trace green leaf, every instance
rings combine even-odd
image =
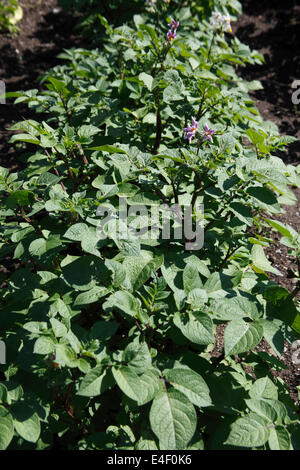
[[[137,290],[150,278],[151,274],[159,268],[163,262],[163,256],[158,256],[154,258],[152,254],[146,251],[142,251],[140,256],[126,256],[124,261],[123,266],[131,283],[133,292]]]
[[[157,446],[154,440],[150,438],[148,439],[144,438],[140,438],[140,439],[136,445],[136,450],[140,451],[149,450],[158,450]]]
[[[103,146],[89,148],[89,150],[94,150],[103,151],[114,154],[114,153],[118,153],[127,154],[125,151],[117,147],[110,145],[101,145]]]
[[[270,430],[270,434],[268,442],[271,450],[291,450],[291,441],[289,433],[283,426],[276,426]]]
[[[184,450],[192,438],[196,430],[197,418],[195,410],[191,402],[187,399],[185,395],[179,391],[174,389],[165,389],[156,396],[152,404],[149,417],[152,430],[159,440],[160,450]]]
[[[263,328],[259,323],[253,322],[251,323],[241,319],[237,320],[234,320],[229,323],[225,330],[224,337],[224,344],[225,356],[242,353],[248,351],[258,344],[262,338],[263,334]]]
[[[236,296],[238,297],[220,299],[212,303],[212,309],[214,317],[221,320],[227,321],[240,319],[244,317],[255,319],[259,316],[257,305],[253,299],[248,299],[240,296]]]
[[[48,80],[53,86],[53,89],[58,92],[61,92],[66,90],[66,86],[63,80],[58,80],[58,79],[54,77],[49,77]]]
[[[44,354],[42,355],[48,354],[53,352],[55,348],[55,344],[53,340],[50,338],[46,336],[41,336],[35,341],[34,348],[34,353],[37,354]]]
[[[208,299],[207,293],[204,289],[196,288],[192,290],[191,290],[188,295],[187,302],[188,303],[190,304],[192,309],[197,310],[201,309]]]
[[[157,396],[159,392],[163,390],[163,384],[159,377],[159,372],[153,368],[146,370],[146,372],[139,376],[140,383],[141,388],[143,392],[140,396],[138,401],[138,405],[141,406],[147,403],[152,400],[156,396]]]
[[[145,392],[143,388],[143,384],[139,379],[139,377],[135,371],[129,367],[123,366],[117,369],[113,366],[112,371],[113,375],[120,389],[130,398],[138,402],[143,396]]]
[[[0,402],[6,403],[7,402],[8,392],[8,391],[6,387],[3,383],[0,382]]]
[[[272,227],[279,231],[282,235],[291,239],[292,239],[298,235],[296,231],[293,228],[286,224],[284,224],[281,222],[277,220],[267,219],[269,218],[264,218],[264,220],[268,222]]]
[[[240,220],[250,227],[253,225],[253,219],[251,211],[251,209],[243,204],[238,202],[232,202],[229,207],[239,220]]]
[[[88,229],[88,226],[84,223],[79,223],[72,225],[63,235],[64,237],[74,241],[81,241],[85,234]]]
[[[79,128],[78,132],[78,136],[81,138],[89,138],[100,132],[100,129],[92,125],[83,125]]]
[[[150,92],[152,89],[153,81],[153,77],[150,75],[143,72],[139,74],[139,78],[144,84],[148,89]]]
[[[72,348],[68,346],[65,344],[57,344],[55,348],[55,362],[61,365],[61,366],[76,367],[76,355]]]
[[[100,341],[102,341],[111,337],[115,334],[119,327],[119,323],[118,323],[114,321],[99,321],[95,322],[89,333],[89,337],[92,339],[97,339]]]
[[[103,286],[96,286],[91,289],[91,290],[80,293],[76,298],[74,302],[74,306],[86,305],[97,302],[98,300],[108,294],[111,290]]]
[[[267,419],[271,422],[275,422],[277,418],[277,414],[275,409],[274,408],[271,403],[270,403],[266,400],[255,398],[251,398],[253,399],[246,399],[245,401],[248,408],[255,413]]]
[[[114,382],[111,372],[107,369],[105,369],[101,366],[97,366],[90,370],[85,376],[81,382],[77,394],[81,396],[94,397],[100,395],[105,391],[113,386]]]
[[[14,433],[14,425],[12,416],[8,410],[4,407],[0,405],[0,450],[5,450],[9,445],[13,437]]]
[[[144,342],[140,344],[136,343],[129,343],[125,349],[123,353],[123,361],[129,366],[138,374],[142,373],[152,366],[152,361],[150,353],[147,344]]]
[[[179,328],[183,335],[191,341],[196,344],[204,345],[214,343],[215,337],[214,339],[213,325],[212,320],[209,315],[201,312],[196,312],[185,314],[181,314],[178,312],[176,312],[173,320],[175,325]]]
[[[25,190],[19,190],[11,193],[7,199],[7,207],[11,208],[12,209],[16,208],[18,206],[28,206],[32,204],[34,199],[34,196],[32,192]]]
[[[225,443],[237,447],[259,447],[263,445],[268,441],[270,433],[270,428],[269,430],[270,423],[268,420],[252,412],[250,415],[240,418],[231,425],[231,430],[229,435]]]
[[[270,378],[266,377],[263,377],[258,379],[253,383],[249,392],[250,397],[255,399],[256,398],[264,398],[268,399],[277,400],[278,398],[278,393],[277,388]]]
[[[250,139],[255,145],[258,144],[264,143],[264,137],[256,131],[252,129],[248,129],[247,131],[246,129],[246,134],[248,135]]]
[[[184,369],[177,368],[164,371],[164,375],[170,384],[176,389],[183,393],[195,406],[202,407],[211,406],[212,404],[211,399],[209,393],[209,389],[207,385],[203,379],[199,374],[194,371],[190,369]]]
[[[13,411],[14,425],[15,429],[22,438],[29,442],[36,443],[40,435],[41,430],[40,421],[38,415],[28,406],[22,403],[17,404],[13,407]]]
[[[89,290],[93,287],[98,283],[100,277],[102,277],[104,264],[98,259],[93,256],[72,256],[68,255],[61,263],[61,265],[63,276],[66,281],[70,285],[75,289],[81,291],[85,291]]]
[[[61,178],[60,177],[53,174],[54,173],[45,172],[37,178],[36,183],[38,185],[52,186],[53,185],[59,182]]]
[[[14,134],[9,141],[9,143],[13,143],[17,141],[19,141],[34,144],[39,145],[40,143],[40,141],[35,137],[31,135],[27,134]]]
[[[256,267],[260,270],[274,273],[275,274],[281,274],[277,269],[273,267],[266,257],[262,246],[257,244],[254,244],[251,251],[251,258],[255,267]]]
[[[111,295],[108,299],[103,305],[104,310],[109,310],[116,309],[122,312],[131,317],[135,317],[138,315],[140,307],[137,299],[133,295],[128,292],[122,291],[118,291]]]
[[[271,286],[267,286],[264,290],[262,294],[264,299],[275,304],[279,301],[282,300],[286,299],[289,295],[289,291],[283,287],[279,285],[269,285]]]
[[[39,238],[30,243],[29,252],[33,257],[37,257],[39,258],[46,253],[47,250],[46,241],[44,238]]]
[[[183,282],[184,290],[188,295],[193,289],[197,289],[197,288],[201,289],[202,287],[202,282],[201,282],[198,270],[196,267],[190,264],[187,264],[184,269],[183,272]]]
[[[64,318],[70,318],[70,312],[67,306],[63,301],[62,299],[57,299],[55,303],[55,307],[60,315]]]
[[[59,338],[60,337],[64,337],[67,333],[68,330],[67,329],[65,325],[55,318],[51,318],[50,321],[55,337]]]
[[[126,271],[122,264],[114,260],[105,259],[105,265],[112,273],[112,283],[115,288],[119,287],[122,285],[126,278]]]
[[[265,187],[264,187],[254,186],[256,187],[251,187],[246,190],[247,193],[254,198],[261,202],[265,205],[267,206],[271,206],[277,204],[277,200],[272,191]]]

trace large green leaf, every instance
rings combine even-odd
[[[190,369],[184,368],[177,368],[164,371],[164,375],[168,381],[173,387],[181,392],[195,405],[201,408],[202,407],[211,406],[212,404],[209,392],[209,389],[206,383],[200,375],[194,371]]]
[[[113,375],[119,387],[128,397],[137,402],[139,406],[143,405],[152,400],[159,392],[162,388],[162,382],[159,378],[159,372],[153,368],[146,370],[146,372],[141,375],[137,374],[134,369],[129,366],[122,366],[119,368],[112,367],[112,371]]]
[[[14,425],[15,429],[21,437],[27,441],[32,442],[37,442],[40,435],[41,430],[40,421],[38,416],[30,407],[23,403],[19,403],[13,407],[13,411]]]
[[[259,323],[255,322],[246,322],[240,318],[239,320],[232,320],[228,325],[225,330],[224,337],[224,344],[225,356],[242,353],[248,351],[258,344],[262,338],[263,334],[263,328]]]
[[[9,445],[13,437],[14,433],[14,425],[13,418],[9,411],[4,407],[0,404],[0,450],[5,450]]]
[[[212,320],[209,315],[201,312],[197,312],[185,314],[183,314],[176,312],[173,320],[176,327],[179,328],[183,335],[191,341],[196,344],[204,345],[214,343],[214,338],[213,325]]]
[[[283,426],[275,426],[270,430],[270,434],[268,442],[271,450],[291,450],[291,441],[289,433]]]
[[[275,268],[274,268],[266,257],[262,246],[257,244],[254,244],[251,251],[251,256],[254,266],[260,270],[263,271],[271,272],[275,274],[280,274],[280,272]]]
[[[196,430],[197,418],[195,410],[192,404],[182,392],[174,389],[165,389],[157,395],[152,404],[149,417],[152,430],[159,440],[161,450],[184,450],[192,438]]]
[[[131,317],[135,317],[138,315],[140,307],[138,301],[131,293],[123,291],[118,291],[111,295],[103,305],[103,308],[107,310],[116,309]]]
[[[101,366],[97,366],[89,371],[85,376],[80,384],[79,390],[78,390],[77,394],[83,396],[94,397],[99,395],[103,393],[107,389],[112,387],[114,383],[113,378],[109,370],[105,369]]]
[[[264,398],[268,399],[277,400],[278,398],[278,393],[276,385],[274,384],[270,378],[266,377],[261,377],[254,382],[251,387],[249,394],[251,398]]]
[[[184,291],[188,294],[194,289],[198,288],[201,289],[202,287],[202,283],[197,268],[191,264],[187,264],[184,269],[183,272],[183,281]]]
[[[120,389],[130,398],[138,402],[144,394],[144,391],[142,387],[142,383],[139,379],[139,377],[135,371],[131,368],[126,366],[122,366],[119,368],[112,367],[112,371],[113,375]]]
[[[259,447],[263,445],[268,441],[270,434],[270,421],[254,413],[252,413],[247,416],[240,418],[231,425],[231,430],[229,435],[225,443],[237,447]]]

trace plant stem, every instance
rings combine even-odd
[[[82,159],[84,163],[84,165],[88,165],[88,161],[86,156],[81,145],[82,144],[77,144],[77,146],[82,157]]]
[[[38,225],[35,224],[30,218],[26,216],[25,211],[23,207],[20,207],[21,213],[21,217],[34,228],[34,229],[42,238],[46,239],[46,238],[42,232]]]
[[[48,158],[53,166],[54,171],[56,175],[56,176],[60,177],[60,175],[56,167],[55,166],[55,165],[52,158],[46,148],[45,151],[45,152]],[[60,184],[64,192],[66,192],[65,186],[64,185],[62,181],[60,181]]]

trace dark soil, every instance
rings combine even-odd
[[[7,92],[39,88],[38,77],[43,73],[56,65],[60,62],[57,56],[64,48],[71,48],[79,44],[79,35],[73,32],[76,22],[73,16],[61,11],[58,5],[58,0],[20,0],[23,10],[23,18],[18,24],[21,33],[11,36],[5,33],[0,34],[0,79],[5,82]],[[8,99],[6,105],[0,105],[0,164],[13,170],[19,169],[20,165],[16,151],[7,144],[11,134],[8,129],[13,123],[22,120],[23,115],[26,119],[32,116],[26,106],[12,107],[13,99]]]
[[[300,105],[292,104],[293,80],[300,80],[300,37],[299,33],[300,9],[297,0],[272,0],[242,0],[244,12],[237,23],[233,25],[233,33],[252,48],[260,51],[265,56],[265,65],[249,66],[241,70],[243,77],[249,80],[257,79],[262,82],[264,89],[251,94],[264,119],[273,121],[277,124],[281,133],[300,137]],[[22,32],[13,37],[0,33],[0,80],[5,80],[7,91],[22,90],[39,87],[37,79],[41,74],[59,63],[57,56],[63,49],[77,46],[84,47],[82,40],[75,30],[76,18],[58,8],[58,0],[20,0],[24,10],[24,19],[18,24]],[[0,164],[14,170],[19,169],[22,165],[18,159],[18,153],[7,143],[11,134],[8,130],[12,123],[31,116],[27,107],[18,105],[17,109],[10,104],[14,100],[8,100],[8,105],[0,105]],[[272,232],[273,243],[265,252],[274,266],[281,272],[282,276],[270,275],[270,278],[290,291],[294,290],[296,279],[295,274],[297,267],[295,261],[289,254],[287,249],[279,244],[280,236]],[[291,397],[297,402],[298,394],[296,387],[299,383],[299,371],[291,361],[290,347],[287,343],[286,349],[281,359],[286,365],[287,369],[278,373],[289,386]],[[300,229],[300,189],[296,189],[297,203],[286,208],[286,212],[277,217],[281,221],[289,224],[296,230]],[[300,164],[300,141],[290,145],[287,153],[281,152],[280,156],[286,163]],[[223,348],[223,336],[225,327],[221,325],[217,330],[217,339],[212,355],[220,358]],[[256,350],[272,353],[271,347],[263,340]]]
[[[258,108],[264,119],[274,121],[278,126],[281,134],[288,134],[300,138],[300,105],[292,104],[292,95],[295,90],[292,86],[294,80],[300,80],[300,6],[298,0],[241,0],[243,7],[243,14],[237,23],[233,25],[233,31],[241,41],[249,45],[251,49],[255,49],[262,53],[265,59],[265,64],[256,66],[250,66],[242,70],[243,77],[249,80],[259,79],[265,89],[252,93]],[[286,162],[300,164],[300,140],[289,146],[289,151],[287,155],[281,155]]]

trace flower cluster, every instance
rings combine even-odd
[[[232,32],[231,23],[231,19],[229,15],[223,15],[219,12],[215,10],[212,14],[211,20],[211,24],[217,29],[231,33]]]
[[[179,26],[179,22],[178,22],[173,19],[172,20],[170,24],[168,24],[169,29],[170,28],[167,34],[167,37],[168,41],[172,42],[175,39],[177,30]]]
[[[198,121],[196,121],[192,116],[192,125],[185,128],[184,130],[186,133],[186,138],[189,142],[190,145],[193,138],[194,138],[197,132],[199,132],[198,127]],[[213,135],[215,131],[214,129],[210,129],[208,125],[206,124],[205,123],[204,130],[202,137],[203,141],[210,140],[208,141],[213,142],[213,140],[212,135]]]
[[[197,131],[198,125],[198,121],[196,121],[192,116],[192,125],[185,128],[184,131],[186,132],[186,136],[185,136],[189,143],[190,144],[192,139],[194,138]]]

